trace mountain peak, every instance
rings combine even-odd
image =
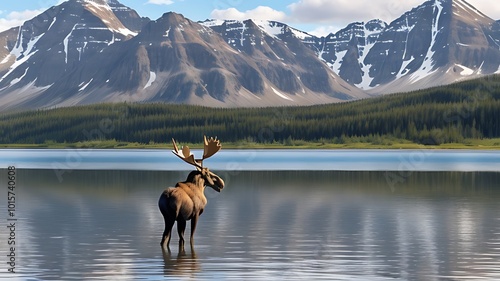
[[[75,1],[81,3],[85,3],[99,5],[108,5],[109,0],[69,0],[71,1]],[[115,2],[117,2],[116,0]]]
[[[471,4],[465,0],[429,0],[416,8],[417,9],[429,6],[439,7],[445,9],[453,9],[455,15],[462,16],[469,16],[489,19],[489,17],[485,14],[476,8]],[[460,14],[460,10],[463,14]]]
[[[111,1],[105,0],[68,0],[61,3],[62,4],[68,3],[74,5],[74,4],[86,6],[87,5],[100,6],[104,8],[110,8],[110,5],[109,5]],[[113,1],[113,3],[120,3],[117,1]]]
[[[374,19],[367,22],[366,21],[365,27],[370,31],[378,31],[383,29],[387,27],[387,23],[379,19]]]
[[[108,0],[75,0],[78,2],[82,3],[85,9],[101,20],[104,25],[114,32],[122,34],[127,37],[132,37],[137,35],[137,33],[132,31],[126,27],[123,23],[117,16],[112,9]],[[120,2],[114,1],[115,4]]]
[[[500,25],[464,0],[429,0],[408,11],[389,24],[376,20],[364,24],[355,22],[334,34],[318,40],[305,40],[312,49],[337,73],[345,80],[373,93],[405,91],[440,85],[500,71]]]
[[[0,66],[0,89],[13,90],[24,87],[31,88],[45,87],[52,84],[62,75],[114,43],[132,38],[136,33],[123,25],[142,27],[142,20],[134,10],[122,5],[117,1],[95,0],[69,0],[50,8],[34,18],[25,22],[18,30],[16,38],[8,38],[5,48],[10,52],[2,58],[3,65]],[[45,70],[50,66],[50,71]]]
[[[199,28],[192,29],[194,22],[186,18],[182,15],[174,12],[168,12],[163,14],[160,18],[154,21],[150,21],[140,32],[140,40],[144,41],[161,42],[165,43],[167,41],[184,41],[182,42],[190,41],[188,34],[194,35]]]
[[[181,14],[179,14],[171,11],[166,13],[165,13],[156,21],[160,21],[165,23],[169,23],[173,25],[185,22],[187,19]]]

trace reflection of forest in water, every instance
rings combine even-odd
[[[386,194],[384,193],[424,195],[432,196],[447,195],[467,196],[477,194],[489,198],[489,194],[500,194],[500,188],[496,188],[500,178],[500,173],[490,172],[361,172],[323,171],[271,171],[267,172],[255,171],[223,171],[218,173],[227,183],[229,192],[242,188],[251,189],[263,187],[280,188],[285,188],[285,192],[292,190],[309,189],[321,190],[326,189],[336,193],[341,191]],[[18,172],[20,181],[29,187],[43,192],[52,191],[67,194],[76,193],[80,195],[90,193],[95,194],[96,192],[101,196],[121,197],[126,196],[129,192],[158,190],[175,185],[176,182],[184,180],[189,172],[185,171],[162,172],[155,171],[71,171],[63,174],[62,181],[58,180],[56,172],[52,170],[22,170]]]
[[[157,207],[157,201],[163,189],[185,179],[188,172],[107,171],[75,171],[65,174],[61,183],[53,170],[19,170],[18,174],[19,212],[23,225],[19,230],[24,266],[33,272],[71,276],[109,277],[119,273],[134,276],[169,273],[184,276],[220,276],[245,277],[242,273],[258,269],[269,273],[287,273],[347,274],[401,278],[420,276],[451,276],[458,273],[480,277],[499,277],[500,243],[499,173],[432,172],[395,174],[404,179],[394,185],[387,183],[388,174],[383,172],[313,172],[308,171],[278,172],[219,172],[228,184],[220,194],[207,188],[208,206],[200,219],[193,251],[187,246],[184,253],[176,249],[177,235],[173,236],[171,254],[162,253],[159,244],[163,223]],[[0,202],[0,209],[5,209],[5,202]],[[1,173],[0,181],[4,181],[5,173]],[[361,274],[358,266],[365,268]]]

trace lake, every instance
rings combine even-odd
[[[194,247],[177,248],[178,236],[174,232],[169,252],[162,250],[159,244],[164,223],[157,207],[157,201],[163,189],[185,179],[189,166],[166,151],[74,151],[0,150],[0,194],[0,280],[80,280],[84,278],[103,280],[368,280],[441,280],[500,279],[500,175],[498,152],[444,151],[223,151],[206,162],[226,181],[226,187],[220,194],[207,188],[208,205],[198,223]],[[8,273],[9,238],[7,195],[7,169],[8,165],[16,165],[16,208],[15,212],[16,274]],[[343,161],[346,166],[335,166],[338,161]],[[188,223],[187,237],[191,231]]]
[[[205,162],[213,170],[240,171],[282,170],[339,171],[491,171],[500,172],[500,151],[460,150],[316,150],[277,150],[273,149],[263,150],[243,149],[245,150],[223,150]],[[82,170],[146,170],[169,171],[188,170],[189,166],[184,164],[167,149],[136,150],[76,149],[63,150],[17,149],[0,149],[0,167],[6,167],[11,164],[26,169]],[[201,156],[203,151],[197,150],[192,150],[195,155]]]

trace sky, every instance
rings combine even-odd
[[[422,4],[425,0],[271,0],[141,0],[118,0],[123,4],[135,9],[140,15],[155,19],[159,18],[163,13],[171,11],[182,14],[189,19],[196,21],[212,18],[225,19],[265,19],[281,21],[301,30],[317,35],[326,35],[331,32],[335,32],[349,24],[356,21],[367,21],[373,19],[381,19],[390,22],[412,8]],[[24,21],[32,18],[52,6],[59,4],[66,0],[2,0],[0,7],[0,31],[16,26],[22,25]],[[499,0],[468,0],[468,2],[493,19],[500,20],[500,5],[493,4]]]

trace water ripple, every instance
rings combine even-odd
[[[21,185],[18,238],[19,273],[7,276],[2,263],[0,279],[17,280],[216,280],[468,280],[500,280],[500,213],[498,184],[500,176],[496,174],[429,173],[415,174],[393,191],[386,184],[384,173],[254,173],[242,173],[234,178],[226,191],[209,199],[209,204],[200,220],[194,247],[179,248],[175,229],[170,252],[161,250],[159,243],[163,222],[157,208],[157,199],[166,182],[174,182],[179,174],[157,174],[150,172],[75,172],[60,184],[50,170],[20,173]],[[0,256],[7,256],[6,243],[0,243]],[[5,228],[0,228],[0,238],[8,235]],[[0,210],[6,210],[5,202],[0,199]]]

